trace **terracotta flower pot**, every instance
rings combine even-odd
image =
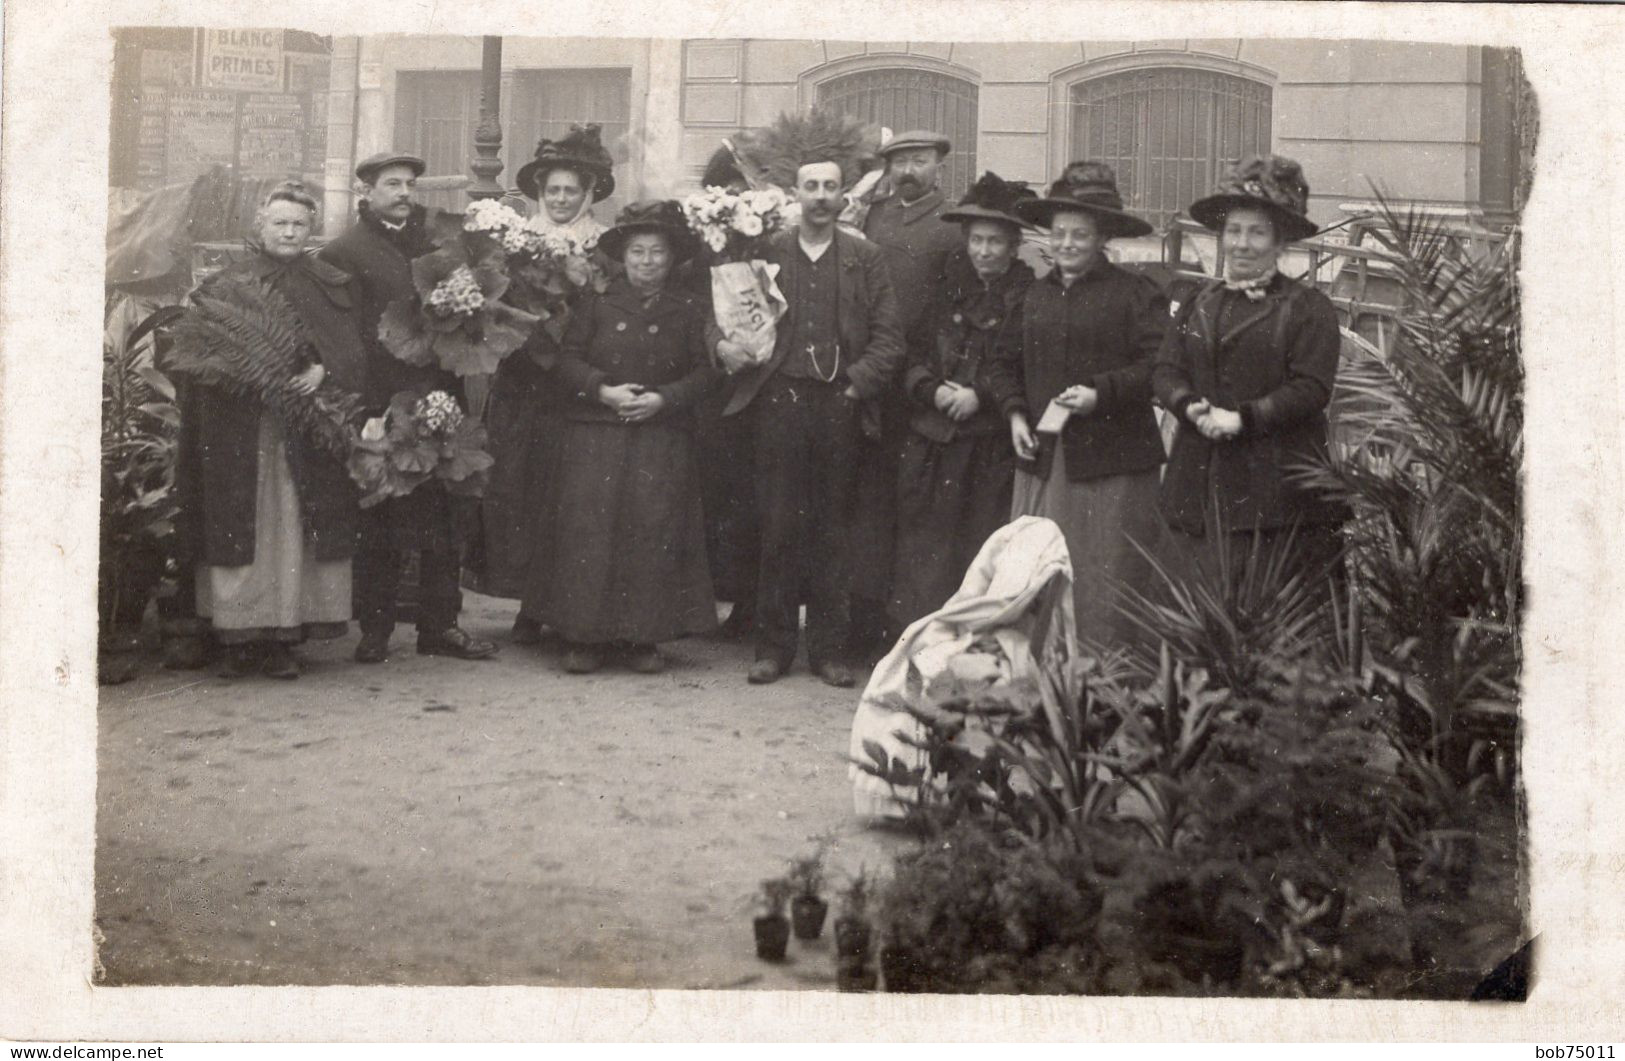
[[[754,921],[755,946],[758,958],[765,961],[779,962],[784,960],[790,933],[790,921],[781,914],[756,917]]]
[[[795,898],[791,903],[793,925],[796,938],[805,941],[816,939],[821,933],[828,910],[828,902],[815,896],[802,895]]]

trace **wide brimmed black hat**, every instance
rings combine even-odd
[[[419,157],[408,153],[385,151],[372,155],[358,163],[354,170],[355,176],[367,185],[373,184],[378,173],[383,169],[392,165],[404,165],[410,167],[416,176],[422,176],[427,167],[425,161]]]
[[[1126,212],[1117,186],[1115,173],[1109,165],[1097,162],[1076,162],[1068,165],[1061,178],[1052,184],[1046,196],[1026,199],[1014,205],[1014,212],[1029,223],[1042,228],[1049,228],[1056,213],[1066,211],[1087,213],[1095,218],[1103,238],[1136,237],[1152,234],[1154,228],[1147,222]]]
[[[516,178],[519,189],[533,199],[540,201],[540,182],[552,169],[563,168],[589,175],[593,182],[592,196],[595,203],[610,196],[614,191],[613,160],[601,142],[601,126],[596,123],[572,126],[570,133],[556,141],[543,138],[538,144],[534,159],[521,167]]]
[[[968,222],[982,220],[1000,221],[1020,228],[1028,228],[1030,223],[1015,215],[1013,210],[1015,203],[1033,197],[1032,188],[1024,181],[1005,181],[991,171],[987,171],[976,182],[954,208],[941,214],[941,220],[948,222]]]
[[[1192,218],[1211,230],[1222,231],[1229,212],[1240,207],[1260,209],[1272,217],[1284,242],[1299,241],[1315,234],[1319,229],[1307,216],[1309,189],[1299,164],[1294,160],[1280,156],[1253,156],[1235,165],[1221,181],[1216,193],[1192,203],[1188,211]]]
[[[659,232],[667,236],[675,262],[691,258],[698,248],[698,239],[689,228],[681,207],[676,200],[647,200],[625,206],[616,218],[615,225],[603,234],[598,241],[598,248],[613,261],[620,262],[624,254],[627,240],[634,235],[646,232]]]

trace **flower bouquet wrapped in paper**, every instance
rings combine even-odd
[[[561,340],[575,296],[588,289],[604,292],[608,278],[596,249],[596,236],[583,241],[550,229],[542,215],[528,219],[497,199],[472,202],[465,215],[464,232],[485,240],[503,255],[510,284],[501,297],[504,302],[537,318],[557,342]]]
[[[711,267],[712,301],[716,322],[725,337],[749,351],[748,365],[760,365],[771,359],[776,337],[776,323],[784,313],[788,303],[775,283],[778,267],[763,260],[767,238],[782,226],[788,201],[782,189],[772,186],[736,192],[714,186],[686,198],[681,205],[689,226],[719,260]]]
[[[367,420],[355,439],[347,464],[350,475],[362,492],[361,505],[364,509],[392,497],[404,496],[432,477],[441,479],[452,494],[479,496],[494,458],[486,451],[486,430],[480,422],[464,414],[451,394],[438,390],[426,392],[407,390],[394,395],[384,415]]]
[[[500,246],[474,232],[413,260],[411,268],[417,297],[391,302],[379,322],[379,338],[395,356],[412,365],[435,364],[460,376],[493,373],[503,359],[525,341],[539,318],[502,300],[512,284]]]

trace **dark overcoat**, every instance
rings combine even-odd
[[[925,311],[944,274],[947,261],[963,247],[964,238],[958,225],[941,221],[941,215],[952,207],[939,188],[906,205],[895,193],[875,202],[865,218],[864,235],[881,248],[898,301],[898,324],[906,336],[914,328]]]
[[[1069,482],[1154,470],[1165,458],[1151,400],[1150,374],[1167,321],[1167,299],[1152,279],[1122,269],[1101,256],[1069,287],[1063,286],[1058,268],[1029,286],[1022,306],[1020,331],[1002,337],[990,368],[990,387],[1005,418],[1022,412],[1034,427],[1051,400],[1073,385],[1083,384],[1097,391],[1098,404],[1090,415],[1071,417],[1060,434]],[[1056,436],[1041,432],[1036,475],[1047,480],[1053,463]]]
[[[933,289],[926,309],[910,333],[902,385],[911,402],[910,427],[916,433],[942,444],[962,434],[1003,434],[1007,429],[988,375],[996,348],[1005,336],[1020,335],[1021,308],[1034,277],[1033,269],[1017,259],[1005,273],[988,285],[981,280],[963,251],[948,259],[941,282]],[[958,423],[935,407],[936,390],[946,381],[974,387],[981,405],[976,415]]]
[[[413,366],[399,359],[377,338],[380,317],[391,302],[416,297],[411,261],[434,250],[436,234],[451,235],[461,226],[458,218],[416,206],[400,231],[387,228],[363,203],[356,223],[322,248],[321,257],[354,276],[357,293],[357,319],[367,346],[367,386],[363,397],[369,413],[382,414],[395,394],[404,390],[444,390],[462,403],[465,393],[458,376],[435,365]],[[461,548],[460,509],[465,519],[475,509],[470,502],[455,503],[439,480],[430,479],[405,496],[388,499],[368,511],[369,536],[386,533],[396,549],[448,552]]]
[[[248,565],[254,560],[260,419],[266,410],[260,401],[218,387],[184,383],[177,388],[182,422],[177,451],[176,486],[180,515],[177,527],[178,551],[185,563],[227,567]],[[333,384],[358,394],[364,386],[366,352],[355,319],[356,292],[347,273],[307,255],[288,265],[259,254],[229,266],[199,290],[204,296],[220,280],[256,280],[267,284],[287,301],[309,343],[309,363],[321,362]],[[358,493],[343,463],[305,438],[287,430],[287,455],[296,486],[304,531],[318,561],[349,559],[355,549],[358,521]]]
[[[368,347],[366,406],[374,413],[382,412],[396,392],[416,388],[445,390],[460,399],[463,392],[458,376],[435,365],[413,366],[395,357],[378,338],[378,322],[390,302],[416,297],[411,260],[435,250],[434,234],[454,232],[458,223],[450,216],[418,206],[400,231],[389,230],[363,203],[356,223],[321,249],[319,257],[353,276],[357,291],[357,320]]]
[[[663,396],[666,406],[650,420],[692,429],[694,410],[721,379],[705,347],[706,314],[685,292],[670,287],[658,293],[648,305],[626,279],[616,278],[602,295],[588,296],[578,308],[567,331],[556,371],[565,400],[564,413],[571,420],[619,423],[619,415],[596,398],[599,386],[636,383]]]
[[[861,238],[837,229],[834,235],[839,264],[837,322],[846,379],[862,400],[877,399],[896,375],[904,355],[902,337],[898,322],[896,297],[879,248]],[[766,364],[742,371],[737,377],[723,416],[735,415],[747,408],[787,356],[790,344],[781,338],[770,360]],[[771,240],[766,261],[780,266],[777,281],[781,291],[794,291],[800,259],[797,232],[793,229],[778,234]],[[780,337],[793,334],[798,306],[792,303],[778,325]],[[722,334],[713,327],[708,330],[708,345],[713,351]]]
[[[1215,494],[1226,528],[1235,531],[1339,522],[1344,510],[1291,483],[1291,465],[1324,456],[1327,451],[1327,414],[1341,348],[1336,309],[1322,293],[1278,275],[1256,303],[1216,282],[1201,289],[1177,315],[1158,354],[1153,379],[1157,400],[1178,418],[1178,427],[1161,489],[1161,508],[1171,526],[1192,534],[1204,533],[1204,503]],[[1184,415],[1190,404],[1204,398],[1217,407],[1239,411],[1244,426],[1237,438],[1216,442],[1206,440]]]

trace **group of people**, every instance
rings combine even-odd
[[[804,638],[811,673],[842,688],[906,626],[943,605],[987,536],[1018,515],[1046,516],[1060,527],[1071,555],[1079,637],[1107,646],[1130,635],[1113,603],[1117,586],[1145,587],[1155,550],[1197,554],[1212,534],[1294,534],[1306,563],[1336,554],[1338,512],[1293,483],[1291,464],[1323,452],[1340,332],[1330,300],[1277,270],[1282,249],[1316,230],[1306,215],[1308,188],[1296,163],[1274,156],[1243,161],[1189,213],[1219,236],[1223,273],[1172,302],[1156,282],[1109,260],[1107,242],[1153,231],[1125,208],[1109,165],[1075,162],[1042,194],[987,172],[956,205],[937,185],[950,142],[932,131],[905,132],[881,147],[891,191],[869,207],[860,235],[838,224],[860,167],[831,153],[803,156],[791,190],[800,218],[767,244],[786,305],[770,360],[757,364],[713,322],[707,256],[675,201],[635,202],[605,228],[591,212],[613,189],[612,162],[591,128],[543,144],[517,179],[546,225],[596,248],[609,283],[574,297],[561,338],[541,327],[495,374],[487,415],[495,464],[476,521],[434,480],[358,514],[320,455],[299,450],[269,410],[196,387],[185,432],[203,467],[195,594],[236,669],[297,675],[290,643],[343,630],[353,594],[361,663],[387,659],[404,551],[419,554],[418,652],[472,660],[497,650],[457,625],[464,567],[482,591],[521,600],[512,639],[527,644],[558,636],[564,670],[584,674],[616,655],[640,673],[663,669],[659,643],[718,630],[720,601],[734,605],[723,631],[753,640],[749,682],[771,683],[789,671]],[[457,377],[396,359],[376,338],[383,307],[412,293],[411,261],[431,248],[438,219],[413,199],[422,160],[387,152],[357,166],[362,195],[358,222],[314,256],[305,253],[316,205],[295,189],[273,193],[259,216],[255,258],[234,266],[279,287],[315,341],[301,387],[332,374],[376,412],[403,387],[431,386],[463,399]],[[745,176],[719,151],[704,183],[744,187]],[[1041,277],[1019,252],[1033,231],[1047,239],[1049,267]],[[1166,449],[1157,407],[1178,423]]]

